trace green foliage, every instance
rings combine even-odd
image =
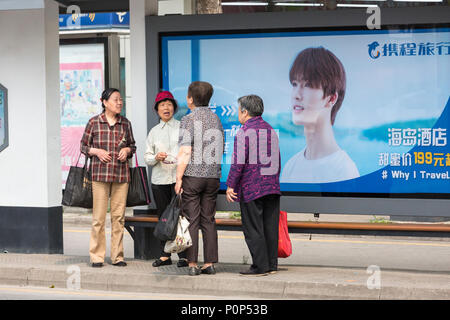
[[[235,211],[230,214],[230,219],[241,219],[241,212],[239,211]]]
[[[374,218],[370,220],[369,219],[369,223],[381,223],[388,224],[392,223],[391,221],[384,219],[386,218],[378,217],[374,216]]]

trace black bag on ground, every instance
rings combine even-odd
[[[76,165],[70,167],[69,173],[66,182],[65,189],[62,201],[62,205],[73,207],[92,208],[93,206],[92,184],[91,175],[91,171],[88,167],[88,158],[86,158],[85,163],[83,167],[77,167],[80,157],[79,157]]]
[[[162,241],[172,241],[176,238],[178,219],[181,212],[181,194],[179,195],[175,195],[172,199],[170,203],[164,211],[159,219],[158,223],[156,225],[154,232],[154,236]]]
[[[143,205],[147,205],[151,203],[148,185],[148,181],[146,167],[139,167],[136,157],[136,167],[130,169],[130,182],[127,197],[126,206],[129,207],[139,206]]]

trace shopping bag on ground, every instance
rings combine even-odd
[[[170,203],[161,215],[158,222],[155,227],[154,236],[162,241],[171,241],[175,239],[177,232],[177,225],[181,210],[181,194],[175,195],[172,199]]]
[[[292,246],[288,231],[287,218],[287,213],[284,211],[280,211],[279,224],[279,230],[278,251],[278,257],[282,258],[286,258],[290,256],[292,253]]]
[[[92,184],[90,167],[88,169],[88,160],[86,157],[85,163],[83,167],[78,167],[78,164],[81,154],[80,155],[75,166],[71,166],[69,172],[66,182],[65,188],[62,201],[62,205],[73,207],[92,208],[93,206]]]
[[[192,246],[192,242],[190,234],[188,229],[189,225],[188,220],[184,217],[180,215],[178,219],[176,238],[172,241],[167,241],[164,248],[164,252],[169,253],[179,253],[183,251]]]
[[[148,181],[146,167],[139,167],[136,155],[135,157],[136,166],[130,169],[130,182],[127,197],[126,206],[129,207],[139,206],[143,205],[147,205],[151,203],[148,185]]]

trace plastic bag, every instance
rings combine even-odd
[[[284,211],[280,211],[279,224],[279,230],[278,251],[278,257],[282,258],[286,258],[290,256],[292,253],[292,246],[288,231],[287,218],[287,213]]]
[[[158,223],[156,224],[154,232],[154,236],[162,241],[171,241],[175,239],[177,232],[177,225],[181,210],[181,194],[173,197],[170,203],[164,211],[159,219]]]
[[[164,252],[169,253],[179,253],[183,251],[192,246],[192,240],[188,229],[189,225],[188,221],[184,216],[180,216],[178,220],[176,238],[172,241],[167,241],[164,248]]]

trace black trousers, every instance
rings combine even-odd
[[[174,191],[175,184],[162,185],[158,185],[152,184],[151,186],[157,209],[157,214],[159,218],[170,203],[172,198],[175,194],[175,189]],[[161,254],[159,255],[162,257],[170,257],[172,254],[164,252],[165,241],[161,241],[159,244]],[[181,260],[186,258],[186,251],[177,254]]]
[[[263,273],[272,270],[277,270],[278,262],[278,243],[279,223],[280,201],[280,196],[276,194],[270,194],[246,203],[241,200],[240,204],[241,210],[242,225],[246,242],[252,257],[253,263],[252,268],[256,269],[258,272]]]
[[[204,262],[209,263],[214,263],[218,262],[218,239],[215,221],[216,202],[217,196],[220,186],[220,180],[215,178],[204,178],[184,176],[182,184],[183,193],[182,194],[182,203],[183,211],[189,222],[189,230],[193,245],[186,250],[187,254],[187,258],[189,262],[198,262],[198,256],[199,228],[202,232],[203,244]]]

